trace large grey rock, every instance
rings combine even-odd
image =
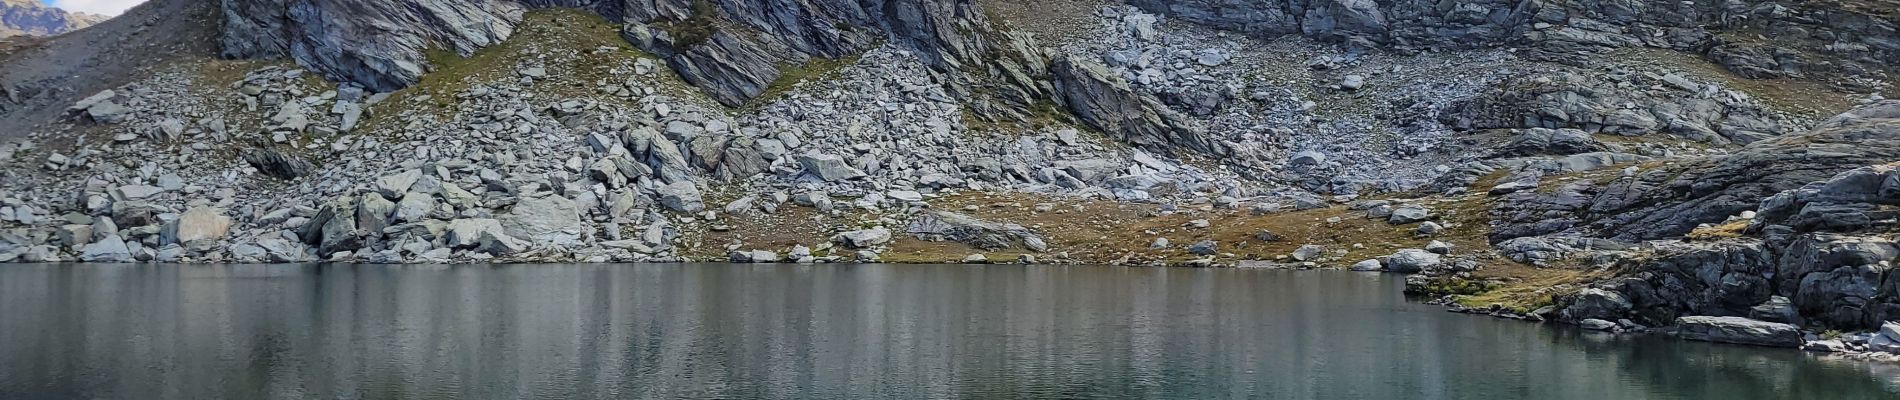
[[[434,210],[437,204],[433,196],[421,193],[411,192],[398,201],[392,220],[399,222],[422,222]]]
[[[1202,240],[1188,247],[1187,251],[1192,254],[1204,256],[1212,255],[1218,252],[1218,243],[1211,240]]]
[[[384,176],[377,179],[375,183],[375,189],[384,197],[390,200],[394,200],[401,199],[410,189],[423,175],[422,169],[412,169],[403,172]]]
[[[1415,273],[1420,272],[1427,268],[1435,267],[1442,263],[1442,257],[1438,254],[1419,249],[1404,249],[1382,259],[1382,264],[1388,272]]]
[[[1679,335],[1686,339],[1703,341],[1776,347],[1797,348],[1805,342],[1798,328],[1788,324],[1767,322],[1737,317],[1688,316],[1676,320]]]
[[[1490,156],[1500,158],[1551,155],[1567,155],[1609,151],[1608,147],[1584,131],[1576,129],[1558,129],[1532,128],[1519,133],[1502,146],[1493,150]]]
[[[444,231],[443,238],[444,244],[452,248],[461,249],[473,248],[482,245],[484,236],[493,233],[499,233],[506,234],[500,220],[493,219],[458,219],[450,222]]]
[[[1024,227],[1014,224],[995,223],[981,220],[963,214],[946,211],[934,210],[917,216],[907,228],[906,232],[920,239],[930,241],[952,241],[966,244],[981,249],[992,251],[1017,247],[1019,246],[1038,251],[1034,247],[1047,247],[1040,245],[1031,245],[1042,243],[1042,236]]]
[[[1750,308],[1747,316],[1752,319],[1773,322],[1795,324],[1800,321],[1799,313],[1789,299],[1781,296],[1773,296],[1767,301]]]
[[[1393,224],[1407,224],[1425,221],[1432,218],[1430,210],[1420,205],[1406,204],[1394,208],[1389,216],[1388,221]]]
[[[518,198],[516,205],[501,219],[508,236],[522,238],[540,243],[552,243],[568,245],[577,244],[588,228],[583,222],[580,207],[569,199],[556,195]]]
[[[1824,180],[1809,183],[1799,188],[1781,192],[1762,200],[1757,217],[1753,221],[1755,226],[1785,225],[1798,232],[1836,232],[1843,233],[1884,230],[1894,225],[1891,221],[1900,214],[1886,208],[1900,204],[1900,170],[1893,163],[1858,168],[1846,171]]]
[[[1081,121],[1119,140],[1151,150],[1172,154],[1179,148],[1209,155],[1226,155],[1231,152],[1225,145],[1209,137],[1201,125],[1161,104],[1159,100],[1150,95],[1133,90],[1127,82],[1101,65],[1093,61],[1070,58],[1057,59],[1052,66],[1060,101]]]
[[[126,242],[119,235],[110,235],[85,246],[79,258],[86,262],[121,263],[133,261],[133,256]]]
[[[223,210],[212,207],[195,207],[180,216],[166,226],[163,243],[167,244],[180,243],[190,243],[209,240],[213,241],[222,239],[227,235],[232,224],[232,219],[224,215]]]
[[[798,161],[807,173],[828,182],[838,182],[865,177],[865,173],[851,166],[841,157],[835,155],[814,153],[799,156]]]
[[[1748,275],[1765,291],[1772,289],[1788,298],[1806,321],[1844,330],[1875,328],[1883,321],[1900,318],[1900,299],[1889,282],[1900,276],[1893,273],[1892,262],[1900,256],[1900,243],[1885,237],[1867,237],[1830,234],[1807,234],[1792,238],[1772,262]]]
[[[693,176],[693,170],[678,145],[659,132],[651,128],[643,127],[629,130],[622,133],[621,138],[627,149],[666,183],[690,182]]]
[[[1617,328],[1617,324],[1606,320],[1598,319],[1584,319],[1577,324],[1585,330],[1604,331],[1612,331]]]
[[[1544,265],[1548,263],[1587,255],[1600,251],[1618,251],[1628,249],[1630,245],[1609,240],[1578,237],[1552,236],[1548,237],[1526,237],[1507,240],[1492,246],[1503,256],[1515,262],[1539,265]]]
[[[1295,249],[1291,254],[1291,258],[1297,261],[1316,261],[1325,254],[1325,249],[1322,245],[1303,245]]]
[[[891,230],[880,227],[869,229],[847,232],[835,236],[832,241],[853,249],[864,249],[888,243],[893,239]]]
[[[298,237],[307,244],[317,245],[319,254],[327,255],[338,252],[355,250],[368,233],[360,230],[358,225],[359,217],[357,203],[351,198],[346,197],[336,199],[323,205],[300,229]]]
[[[774,252],[763,250],[746,251],[740,250],[735,250],[728,253],[728,261],[735,263],[768,263],[777,262],[779,256]]]
[[[672,210],[682,212],[697,212],[704,209],[704,204],[702,196],[696,185],[690,181],[681,181],[662,186],[657,189],[661,204]]]
[[[264,252],[263,261],[281,263],[304,262],[311,261],[315,258],[307,254],[308,248],[302,244],[281,238],[266,238],[257,240],[254,246]]]
[[[518,254],[529,250],[530,246],[528,242],[514,238],[498,230],[483,230],[477,240],[481,251],[493,255],[502,256]]]
[[[266,175],[280,179],[291,180],[310,175],[315,168],[312,163],[295,153],[274,148],[264,147],[249,147],[240,150],[240,157],[250,165]]]
[[[355,228],[360,230],[367,234],[373,234],[380,233],[383,229],[388,227],[397,207],[395,203],[378,194],[372,193],[366,193],[358,200],[355,214],[356,224]]]
[[[1622,318],[1634,307],[1629,300],[1619,293],[1597,288],[1586,288],[1570,298],[1567,306],[1560,310],[1561,315],[1564,319],[1574,321],[1586,319],[1601,319],[1610,320]]]

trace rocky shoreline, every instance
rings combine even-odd
[[[830,0],[779,8],[746,0],[664,1],[642,8],[582,0],[547,10],[541,2],[497,1],[476,13],[466,0],[340,1],[329,5],[389,10],[343,26],[269,2],[245,0],[198,7],[217,19],[223,56],[266,60],[193,59],[155,66],[106,91],[58,78],[0,82],[0,121],[33,120],[0,136],[0,262],[365,263],[845,262],[1083,264],[1344,269],[1408,274],[1408,290],[1460,311],[1626,332],[1668,331],[1699,340],[1843,352],[1888,361],[1900,336],[1899,256],[1900,102],[1882,99],[1898,35],[1890,24],[1821,25],[1816,19],[1862,20],[1853,10],[1786,6],[1764,1],[1695,1],[1628,9],[1603,5],[1458,3],[1450,7],[1359,1],[1264,4],[1245,13],[1211,1],[1061,1],[1046,6],[1075,11],[1055,19],[1022,2],[890,0],[877,7]],[[164,0],[139,10],[193,9],[181,0]],[[395,34],[360,30],[378,23],[417,28]],[[1739,40],[1756,29],[1781,33],[1775,40]]]

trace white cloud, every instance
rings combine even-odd
[[[53,0],[51,5],[70,11],[83,12],[113,16],[117,16],[132,7],[144,2],[146,0]]]

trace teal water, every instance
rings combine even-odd
[[[1834,360],[1797,351],[1620,337],[1468,315],[1405,301],[1400,277],[1343,272],[1074,267],[843,265],[699,265],[455,266],[0,266],[0,399],[196,399],[323,398],[327,399],[820,398],[1685,399],[1900,399],[1900,367]]]

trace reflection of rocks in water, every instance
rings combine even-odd
[[[297,387],[294,397],[621,397],[820,398],[853,397],[1216,398],[1242,392],[1266,398],[1514,398],[1569,399],[1794,397],[1848,399],[1900,392],[1866,374],[1888,372],[1828,363],[1800,352],[1683,342],[1660,337],[1615,337],[1442,311],[1405,301],[1397,277],[1337,272],[1089,267],[640,265],[538,266],[270,266],[167,268],[32,265],[0,270],[1,327],[37,326],[0,332],[0,397],[121,397],[128,393],[164,393],[191,398],[275,397],[274,388]],[[92,368],[83,374],[63,365],[79,359]]]
[[[1600,332],[1561,328],[1553,330],[1553,340],[1583,349],[1590,359],[1603,360],[1611,365],[1598,367],[1612,369],[1622,376],[1618,380],[1650,388],[1650,393],[1669,393],[1693,387],[1694,397],[1717,399],[1759,398],[1769,393],[1786,393],[1787,388],[1799,388],[1801,398],[1830,399],[1860,398],[1870,392],[1893,392],[1900,389],[1900,366],[1843,360],[1838,356],[1787,349],[1774,349],[1684,341],[1660,335],[1616,335]]]

